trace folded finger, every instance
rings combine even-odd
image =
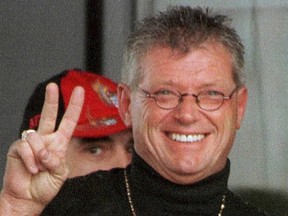
[[[65,158],[63,157],[59,157],[59,155],[54,152],[47,149],[43,149],[43,150],[39,152],[39,158],[41,162],[42,166],[43,165],[47,171],[48,169],[50,173],[56,175],[64,180],[65,180],[68,175],[69,170],[65,163]]]
[[[21,141],[18,141],[17,145],[14,148],[12,152],[12,154],[8,154],[8,156],[18,158],[16,157],[15,156],[15,152],[23,163],[28,171],[29,172],[33,174],[36,174],[39,170],[39,169],[36,162],[35,156],[32,149],[31,150],[30,146],[27,141]]]

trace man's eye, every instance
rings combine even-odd
[[[128,143],[127,150],[128,153],[133,153],[134,147],[133,148],[134,143],[134,139],[132,138],[131,138]]]
[[[208,91],[204,94],[211,96],[219,96],[224,95],[222,93],[217,91],[211,90],[212,91]]]
[[[92,147],[88,149],[89,153],[94,154],[99,154],[103,151],[102,150],[100,147],[96,146]]]
[[[163,89],[158,91],[154,94],[157,95],[175,95],[175,93],[173,91],[165,89]]]
[[[133,146],[131,146],[127,148],[127,152],[129,153],[133,153]]]

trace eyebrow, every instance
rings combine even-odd
[[[90,138],[81,138],[81,143],[85,143],[100,142],[111,141],[112,139],[108,136],[103,136],[105,137]]]
[[[110,144],[108,143],[114,140],[109,136],[103,136],[105,137],[91,138],[80,138],[80,144],[85,145],[85,144],[88,145],[91,143],[98,142],[109,142],[106,144]],[[132,136],[127,142],[127,143],[124,144],[127,146],[131,146],[129,145],[133,146],[134,144],[134,140]]]
[[[215,87],[223,87],[226,85],[223,85],[223,80],[219,79],[214,80],[208,81],[207,81],[196,86],[194,87],[199,88],[207,88],[212,87],[210,88]],[[164,82],[161,84],[173,87],[177,85],[178,84],[174,81],[172,80],[168,80]],[[218,84],[220,83],[221,85]]]

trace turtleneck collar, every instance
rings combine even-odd
[[[181,212],[181,215],[185,215],[185,211],[189,215],[217,215],[220,208],[222,197],[226,193],[230,167],[230,161],[227,159],[226,167],[220,172],[194,184],[190,185],[178,185],[167,180],[162,177],[140,157],[135,152],[131,165],[128,169],[128,176],[130,184],[132,200],[137,209],[141,209],[141,212],[145,212],[148,208],[150,213],[152,212],[157,213],[162,212],[172,213],[176,215]]]

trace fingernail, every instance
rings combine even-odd
[[[30,165],[30,172],[34,174],[38,173],[39,170],[37,166],[32,165],[31,167]]]

